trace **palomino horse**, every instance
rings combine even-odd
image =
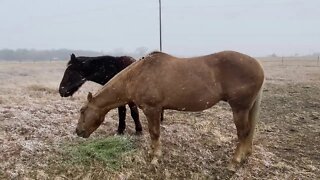
[[[72,53],[70,60],[67,64],[67,67],[64,73],[64,75],[59,87],[59,92],[62,97],[66,97],[71,96],[87,81],[92,81],[97,83],[101,85],[105,84],[118,73],[124,69],[135,61],[132,57],[124,56],[117,57],[109,56],[87,57],[81,56],[77,57]],[[125,119],[126,119],[126,105],[122,105],[118,107],[119,123],[117,132],[122,135],[126,127]],[[132,117],[135,123],[136,131],[139,135],[142,131],[142,127],[139,119],[139,115],[137,107],[134,103],[130,102],[128,104],[130,108]]]
[[[112,79],[97,93],[93,97],[90,92],[87,97],[88,101],[80,110],[81,114],[77,126],[76,131],[77,135],[86,138],[99,127],[108,111],[129,102],[133,102],[139,106],[143,111],[147,118],[149,131],[151,138],[151,146],[153,158],[151,163],[157,164],[158,159],[161,155],[160,139],[160,115],[163,109],[170,109],[182,111],[201,111],[211,107],[221,100],[228,102],[231,107],[239,141],[233,157],[232,165],[242,162],[252,151],[253,136],[256,122],[257,121],[264,78],[264,73],[262,67],[255,59],[243,54],[231,51],[225,51],[210,55],[192,58],[177,58],[167,54],[159,52],[153,52],[143,59],[134,63],[121,72]]]

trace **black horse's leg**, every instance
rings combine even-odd
[[[161,113],[161,117],[160,118],[161,122],[163,122],[164,116],[164,110],[162,110]]]
[[[136,132],[137,134],[141,134],[142,132],[142,126],[139,119],[139,112],[137,107],[134,103],[130,103],[128,104],[129,106],[131,111],[131,115],[133,119],[135,124]]]
[[[123,134],[126,127],[125,119],[126,117],[126,108],[125,106],[121,106],[119,107],[118,108],[119,121],[118,130],[118,134]]]

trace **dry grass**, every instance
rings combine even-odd
[[[58,89],[55,89],[47,87],[40,85],[34,84],[27,87],[27,89],[31,91],[44,92],[49,94],[53,94],[58,92]]]
[[[254,140],[254,154],[234,173],[228,171],[227,166],[234,150],[236,142],[236,134],[229,105],[225,103],[220,103],[208,110],[197,113],[170,111],[165,111],[165,120],[161,126],[161,138],[163,145],[163,156],[158,167],[150,166],[149,147],[149,137],[147,131],[146,120],[142,112],[140,117],[144,128],[144,135],[135,137],[133,122],[128,112],[127,121],[128,126],[125,137],[130,137],[130,141],[134,144],[135,150],[118,158],[119,164],[117,169],[111,168],[98,158],[85,158],[88,163],[70,164],[70,155],[65,147],[71,145],[77,149],[103,138],[114,137],[118,122],[117,111],[111,111],[100,128],[87,140],[79,138],[74,134],[75,127],[79,115],[78,111],[82,104],[88,91],[95,91],[101,87],[93,83],[86,83],[73,98],[60,98],[57,89],[65,68],[65,63],[1,63],[0,70],[0,80],[6,85],[0,87],[0,153],[0,179],[21,179],[25,178],[38,179],[184,179],[320,179],[320,161],[319,157],[320,141],[320,67],[304,66],[301,61],[293,61],[289,64],[283,65],[273,61],[263,61],[267,78],[262,104],[261,119],[258,125],[258,132]],[[97,151],[95,142],[94,148],[90,150],[89,155]],[[122,145],[118,141],[114,145]],[[83,157],[83,154],[75,157]]]

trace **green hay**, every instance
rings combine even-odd
[[[68,148],[68,151],[72,162],[78,164],[80,163],[85,165],[89,165],[93,163],[101,163],[112,169],[116,169],[120,168],[121,164],[121,158],[126,155],[128,155],[134,151],[134,146],[132,140],[126,137],[114,136],[116,137],[110,137],[103,139],[99,139],[88,141],[82,143]]]

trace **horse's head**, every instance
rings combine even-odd
[[[88,138],[101,124],[104,120],[105,115],[101,110],[91,103],[93,97],[90,91],[87,97],[88,101],[87,104],[82,107],[80,111],[80,116],[76,129],[76,134],[81,137],[86,138]]]
[[[81,68],[82,66],[82,62],[73,54],[72,53],[71,58],[67,65],[67,69],[65,70],[64,75],[59,87],[59,92],[61,96],[61,97],[65,97],[72,96],[81,86],[86,80],[85,76],[84,76]]]

